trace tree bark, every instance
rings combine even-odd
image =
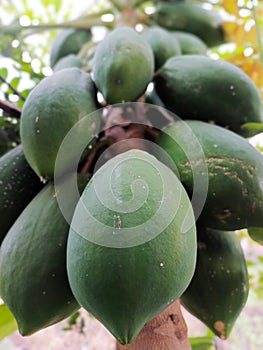
[[[192,350],[189,341],[188,342],[187,327],[185,321],[181,312],[180,303],[178,299],[176,302],[171,305],[160,314],[152,320],[146,324],[137,337],[133,343],[126,345],[122,345],[117,342],[116,350]]]

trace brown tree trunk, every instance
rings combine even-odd
[[[144,328],[141,331],[136,339],[132,344],[124,345],[117,343],[116,350],[191,350],[190,344],[188,340],[187,331],[187,327],[185,321],[181,312],[180,304],[179,300],[178,300],[167,308],[162,313],[146,324]]]

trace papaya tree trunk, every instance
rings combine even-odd
[[[132,344],[124,345],[117,343],[116,350],[192,350],[189,341],[188,342],[187,327],[185,321],[181,312],[180,304],[179,299],[160,314],[152,320],[146,324],[139,334],[135,341]]]

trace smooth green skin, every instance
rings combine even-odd
[[[208,57],[197,55],[184,55],[170,58],[160,70],[155,80],[155,87],[158,94],[168,109],[184,119],[194,119],[206,121],[212,121],[221,126],[226,126],[232,130],[239,132],[242,124],[249,122],[262,122],[262,104],[259,92],[253,81],[240,69],[232,64],[222,60],[215,61]]]
[[[153,76],[154,68],[154,56],[150,45],[133,29],[129,27],[119,27],[114,30],[105,37],[99,44],[95,52],[93,63],[93,67],[94,81],[107,103],[112,104],[124,102],[134,101],[141,96],[146,89]]]
[[[158,2],[153,18],[157,24],[167,29],[183,31],[191,33],[197,36],[205,42],[210,47],[211,47],[224,43],[224,33],[222,27],[222,19],[219,13],[215,11],[203,9],[200,5],[187,2],[177,3],[170,3]]]
[[[8,148],[9,139],[5,131],[6,130],[0,129],[0,156],[1,156],[7,152]]]
[[[57,61],[53,68],[53,71],[56,72],[62,69],[73,67],[81,68],[85,65],[84,61],[77,57],[78,56],[74,54],[70,54],[68,55],[63,57]]]
[[[187,289],[181,297],[181,303],[186,309],[204,323],[208,327],[221,339],[225,339],[229,336],[232,329],[247,300],[249,289],[248,272],[245,257],[239,240],[235,233],[230,231],[218,231],[201,227],[197,229],[198,238],[197,261],[195,273],[193,278]]]
[[[50,76],[43,79],[33,90],[29,95],[24,105],[22,112],[20,126],[20,134],[26,158],[30,165],[39,176],[47,180],[53,178],[56,158],[60,146],[64,138],[74,125],[85,116],[90,114],[85,123],[85,127],[79,128],[76,139],[86,138],[88,143],[95,136],[98,131],[100,122],[97,114],[91,113],[97,109],[96,96],[96,91],[89,74],[83,72],[79,69],[74,67],[65,69],[57,72]],[[60,175],[68,171],[74,158],[74,148],[72,147],[70,156],[65,155],[65,163],[62,168],[58,170],[57,175]]]
[[[260,244],[261,245],[263,245],[263,227],[251,227],[247,229],[249,235],[251,239]]]
[[[154,54],[155,67],[155,71],[161,67],[170,57],[176,56],[181,54],[181,48],[177,38],[172,36],[168,31],[160,27],[150,27],[144,32],[142,34],[143,39],[146,40],[151,47]]]
[[[0,245],[6,234],[19,215],[27,205],[42,188],[43,184],[31,168],[25,158],[21,144],[4,155],[0,158]]]
[[[182,54],[186,55],[187,54],[195,54],[206,55],[207,53],[208,48],[206,44],[197,36],[193,34],[181,31],[172,31],[171,33],[172,37],[176,38],[180,45]]]
[[[182,222],[189,208],[190,202],[183,187],[174,174],[165,166],[147,153],[139,150],[132,150],[119,155],[105,163],[95,174],[84,191],[74,214],[68,240],[67,253],[67,269],[71,288],[76,298],[81,305],[103,323],[106,328],[113,334],[120,343],[125,344],[133,341],[146,322],[156,316],[181,295],[188,285],[192,277],[195,266],[196,252],[196,241],[195,222],[192,211],[188,221],[193,223],[188,232],[182,235],[181,228]],[[116,230],[122,234],[122,227],[133,227],[149,220],[156,211],[160,202],[161,194],[160,179],[153,174],[151,165],[158,169],[165,169],[165,176],[162,180],[170,185],[171,190],[165,200],[170,203],[179,200],[180,204],[178,212],[164,231],[155,238],[147,242],[133,247],[117,248],[106,247],[92,242],[84,237],[99,230],[80,208],[81,200],[95,218],[107,225],[100,234],[109,235]],[[127,214],[121,213],[127,201],[131,200],[134,194],[131,190],[131,183],[140,177],[149,187],[148,196],[143,206],[137,210]],[[112,198],[112,192],[119,200],[119,212],[121,216],[121,227],[120,232],[114,225],[114,212],[103,205],[97,197],[94,188],[94,183],[99,180],[103,183],[101,190],[105,198]],[[111,188],[107,184],[107,179],[113,170]],[[167,222],[166,215],[159,215],[157,220]],[[130,155],[138,158],[127,162]],[[182,190],[181,199],[176,195]],[[151,229],[155,228],[153,223]]]
[[[77,54],[80,50],[84,44],[90,41],[92,37],[90,30],[76,29],[63,29],[55,39],[52,45],[50,53],[50,66],[53,68],[58,61],[62,58],[70,54]]]
[[[69,286],[66,270],[66,248],[69,226],[63,216],[57,203],[54,185],[50,182],[42,190],[28,205],[11,228],[3,241],[0,251],[0,295],[16,319],[21,335],[29,335],[48,326],[56,323],[69,316],[78,309],[79,305],[73,296]],[[68,210],[72,216],[76,203],[73,199],[67,203]],[[56,185],[56,194],[59,190],[59,185]],[[61,186],[66,184],[67,179],[62,182]]]
[[[263,190],[262,186],[263,176],[263,157],[261,153],[250,144],[247,140],[233,132],[221,127],[200,121],[185,121],[190,128],[189,134],[185,133],[186,128],[182,126],[184,122],[177,121],[163,129],[164,133],[160,136],[157,142],[170,156],[178,170],[182,182],[191,196],[193,189],[192,169],[190,163],[191,159],[187,158],[183,150],[191,141],[193,131],[201,145],[203,150],[208,169],[209,184],[206,201],[199,220],[203,225],[216,229],[223,230],[232,230],[241,229],[249,227],[263,227]],[[192,166],[198,168],[198,161],[196,158],[196,162],[192,162]],[[195,183],[195,187],[201,184]],[[202,191],[201,186],[199,191]]]

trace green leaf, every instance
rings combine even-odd
[[[3,79],[6,79],[8,75],[8,71],[7,68],[1,68],[0,70],[0,74]]]
[[[55,7],[55,11],[58,12],[59,12],[60,8],[61,8],[62,2],[61,0],[43,0],[41,1],[44,7],[49,7],[47,6],[51,5]]]
[[[246,260],[247,266],[250,267],[255,266],[255,262],[250,260]]]
[[[189,339],[192,349],[193,350],[212,350],[213,343],[214,341],[214,337],[210,337],[204,336],[206,337],[199,337],[191,338]]]
[[[0,340],[11,334],[16,330],[17,330],[17,324],[15,319],[12,314],[9,310],[6,305],[0,305]]]
[[[12,79],[10,83],[11,86],[15,89],[17,89],[18,85],[20,81],[20,78],[18,77],[16,77]]]
[[[78,312],[74,313],[70,318],[69,316],[68,323],[70,325],[75,325],[77,322],[78,317],[79,319],[80,314],[81,313]]]

